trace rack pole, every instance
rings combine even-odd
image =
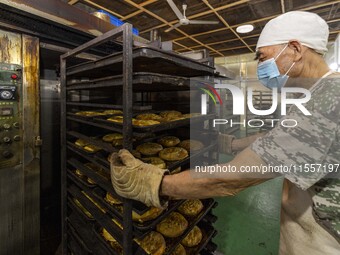
[[[123,146],[125,149],[132,150],[132,106],[133,102],[132,77],[133,72],[132,53],[133,42],[132,25],[130,24],[125,24],[123,31],[123,110]],[[133,254],[132,247],[133,238],[132,231],[132,202],[129,200],[125,200],[124,206],[123,233],[123,255],[129,255]]]
[[[67,144],[66,139],[66,58],[60,58],[60,70],[61,92],[61,153],[61,199],[61,203],[62,235],[61,239],[62,249],[62,254],[65,255],[67,254],[67,221],[66,223],[67,215],[67,188],[66,165],[66,149],[67,151],[66,144]]]

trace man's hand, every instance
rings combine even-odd
[[[147,164],[137,159],[127,150],[124,149],[119,151],[119,153],[113,153],[110,158],[111,180],[113,186],[117,194],[123,197],[140,201],[148,206],[152,206],[160,208],[166,206],[166,203],[162,203],[159,196],[159,190],[164,174],[168,173],[168,170],[161,169],[150,164]]]

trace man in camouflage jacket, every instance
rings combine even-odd
[[[258,41],[256,55],[260,66],[269,65],[273,73],[277,67],[280,76],[270,77],[258,77],[267,81],[275,78],[279,85],[280,79],[286,81],[283,85],[287,87],[301,87],[311,92],[311,99],[304,105],[311,115],[306,115],[297,107],[293,105],[282,119],[294,119],[298,124],[294,127],[278,125],[266,134],[239,139],[226,135],[220,135],[219,139],[221,151],[227,153],[234,151],[241,151],[232,161],[221,166],[231,166],[238,170],[233,172],[195,175],[194,169],[168,176],[168,171],[143,163],[124,150],[111,156],[111,179],[116,192],[122,196],[141,201],[148,205],[159,207],[165,206],[164,198],[171,197],[190,199],[234,195],[248,187],[258,184],[281,175],[285,177],[282,201],[280,247],[280,255],[333,255],[340,254],[340,188],[339,174],[340,144],[340,76],[330,70],[323,58],[323,54],[327,51],[328,27],[325,21],[315,14],[306,12],[288,12],[270,21],[263,30]],[[242,172],[241,168],[248,167],[284,167],[289,171],[269,172],[263,174]]]

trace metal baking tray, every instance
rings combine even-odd
[[[71,150],[90,162],[95,164],[101,168],[108,173],[110,172],[110,167],[108,161],[99,153],[92,155],[88,155],[81,150],[80,150],[72,143],[68,142],[67,148]],[[201,150],[196,152],[185,159],[178,161],[172,162],[168,162],[167,167],[170,171],[174,170],[180,166],[186,166],[190,163],[195,162],[195,160],[200,161],[206,157],[202,155],[218,145],[215,143],[205,147]],[[96,182],[97,185],[103,188],[108,192],[115,194],[115,193],[110,182],[97,174],[93,171],[90,172],[91,176],[88,176],[88,169],[83,170],[84,166],[79,162],[82,165],[80,166],[76,163],[79,167],[78,169],[86,175]],[[142,213],[148,210],[148,208],[141,204],[135,203],[136,209]],[[99,176],[99,181],[97,177],[92,177],[95,176]],[[72,164],[75,168],[74,163]]]
[[[216,118],[216,114],[208,114],[206,115],[202,115],[184,119],[167,122],[162,123],[154,125],[142,127],[137,126],[133,126],[133,130],[137,132],[151,132],[151,133],[163,131],[171,129],[174,129],[179,127],[197,123],[202,123],[203,121],[210,120]],[[98,117],[94,117],[92,120],[96,123],[100,123],[107,126],[119,128],[122,130],[124,124],[120,123],[116,123],[111,121],[109,121],[104,118]]]
[[[183,215],[187,220],[189,224],[188,227],[181,236],[174,238],[168,238],[166,239],[167,247],[166,251],[163,255],[170,255],[178,245],[181,241],[193,228],[195,226],[208,214],[211,212],[212,208],[216,207],[218,203],[216,202],[212,199],[204,199],[206,200],[201,200],[204,206],[204,209],[196,216],[192,218],[191,217],[187,217]]]
[[[100,225],[106,228],[109,232],[118,242],[122,243],[122,240],[119,240],[121,231],[110,219],[114,218],[119,221],[122,220],[110,214],[110,216],[106,213],[104,213],[95,205],[81,193],[81,191],[73,185],[68,188],[68,192],[72,195],[71,196],[79,200],[82,205],[91,213],[96,221],[100,223]],[[197,216],[193,218],[186,217],[189,223],[189,226],[186,230],[180,237],[169,239],[167,239],[167,246],[168,248],[166,254],[170,254],[174,249],[186,235],[190,232],[192,228],[205,218],[209,219],[209,215],[212,208],[218,204],[212,199],[202,200],[204,206],[204,210]],[[91,196],[91,193],[87,192],[87,196],[88,195],[101,206],[104,203],[98,201],[95,196]],[[70,203],[78,212],[80,214],[82,213],[75,205],[71,199]],[[147,227],[155,227],[156,223],[150,225]],[[163,214],[163,219],[166,214]],[[84,216],[84,221],[86,218]]]
[[[95,224],[92,230],[98,240],[100,241],[102,245],[106,247],[107,250],[109,250],[111,255],[120,255],[118,252],[113,249],[110,245],[103,237],[100,233],[101,230],[103,226],[102,226],[99,224]],[[147,253],[139,246],[138,245],[135,241],[133,241],[133,245],[135,252],[136,250],[135,254],[143,255],[147,255]]]
[[[112,236],[112,237],[116,239],[118,243],[122,245],[123,241],[123,236],[122,234],[123,230],[119,228],[119,226],[115,224],[112,220],[112,216],[102,212],[102,211],[87,198],[86,198],[76,186],[72,185],[68,188],[68,193],[69,191],[70,195],[78,199],[82,204],[93,216],[96,222],[95,222],[93,226],[102,227],[104,227]],[[146,255],[146,253],[135,243],[133,243],[134,249],[139,251],[141,255]],[[115,220],[119,221],[116,217]],[[89,195],[88,192],[87,195]]]
[[[119,127],[115,126],[103,125],[105,124],[93,122],[92,119],[90,122],[88,119],[80,118],[77,115],[77,118],[74,114],[73,116],[68,116],[65,118],[69,121],[73,121],[82,124],[84,124],[99,128],[104,129],[111,131],[118,132],[122,133],[122,126]]]
[[[70,185],[68,188],[68,193],[73,197],[79,200],[86,210],[88,210],[94,218],[95,221],[106,228],[111,235],[121,244],[122,244],[122,237],[121,233],[122,231],[117,225],[113,223],[112,218],[113,217],[109,217],[106,213],[103,213],[100,209],[81,193],[80,189],[74,185]],[[73,203],[73,207],[75,206]]]
[[[68,244],[69,248],[73,254],[78,255],[76,254],[87,255],[92,255],[94,254],[87,246],[84,242],[79,236],[76,232],[74,228],[69,224],[68,225]]]
[[[100,232],[102,228],[99,224],[95,224],[93,228],[91,230],[93,233],[96,239],[103,247],[107,250],[108,254],[113,255],[121,255],[121,253],[113,249],[110,245],[103,237],[100,233]]]
[[[209,242],[208,242],[206,246],[205,245],[204,249],[201,250],[200,255],[214,255],[216,250],[217,250],[217,245],[211,241]]]
[[[212,144],[204,147],[204,148],[198,151],[193,154],[190,154],[189,157],[186,158],[182,160],[173,162],[169,162],[168,166],[167,166],[170,171],[170,172],[180,166],[187,165],[190,163],[195,162],[195,160],[197,160],[201,161],[203,154],[207,152],[216,146],[217,146],[217,142],[216,142]],[[183,168],[182,170],[184,170]]]
[[[65,118],[69,121],[78,122],[76,123],[88,125],[93,127],[100,128],[102,129],[120,133],[123,133],[123,125],[119,125],[115,126],[111,124],[116,124],[108,121],[110,125],[106,125],[105,123],[94,121],[93,119],[87,118],[87,119],[79,117],[73,114],[66,114],[69,115]],[[150,133],[146,133],[138,132],[135,131],[131,134],[135,137],[142,138],[150,136]]]
[[[197,116],[185,119],[168,122],[161,123],[156,125],[141,127],[137,126],[133,126],[133,136],[135,137],[144,138],[148,136],[152,133],[174,129],[181,127],[186,126],[193,124],[199,123],[216,118],[216,114],[208,114],[206,115]],[[117,123],[110,121],[106,119],[108,117],[87,117],[85,118],[71,113],[67,113],[67,120],[76,122],[81,124],[85,124],[91,126],[115,132],[123,133],[123,123]]]
[[[95,116],[90,116],[75,114],[79,111],[74,111],[76,112],[67,112],[68,117],[69,116],[72,116],[77,117],[77,118],[86,120],[90,118],[92,118]],[[119,115],[117,114],[108,114],[102,115],[104,114],[99,114],[96,116],[105,116],[109,117],[115,115]],[[100,110],[96,109],[94,110],[93,111],[93,112],[97,112]],[[101,111],[103,111],[102,109]]]
[[[68,225],[68,227],[72,227],[78,235],[82,242],[84,242],[87,248],[86,250],[91,250],[94,255],[109,255],[112,253],[105,248],[101,243],[97,241],[96,237],[92,231],[89,231],[89,229],[92,230],[94,224],[88,225],[89,223],[85,221],[82,221],[78,214],[73,212],[72,213],[67,219]],[[83,255],[83,253],[75,253],[75,255]],[[69,230],[68,233],[69,235]]]
[[[124,109],[122,105],[115,105],[104,103],[95,103],[86,101],[84,102],[75,101],[73,102],[66,102],[66,105],[69,106],[96,108],[113,109],[120,110]],[[133,111],[145,111],[152,110],[152,106],[150,105],[136,105],[136,104],[132,106]]]
[[[100,233],[100,232],[102,228],[99,224],[96,224],[91,231],[93,231],[94,234],[99,243],[104,246],[110,255],[119,255],[122,253],[120,253],[111,247],[110,245],[104,238]]]
[[[198,151],[192,153],[188,155],[190,156],[182,160],[174,161],[165,161],[167,165],[167,169],[171,172],[177,168],[181,166],[189,166],[191,162],[192,163],[197,161],[197,163],[201,161],[206,157],[202,156],[207,152],[211,150],[215,147],[216,147],[218,143],[216,138],[217,134],[214,130],[213,132],[206,132],[200,135],[203,136],[208,136],[209,138],[210,139],[204,138],[205,141],[211,143],[208,145],[205,144],[204,148]],[[144,140],[137,141],[134,143],[134,147],[136,147],[141,144],[148,142],[153,142],[158,143],[158,140],[163,137],[170,135],[166,133],[162,133],[162,134],[157,136],[143,139]],[[181,137],[175,134],[174,136],[178,137],[182,138]],[[184,138],[180,141],[188,139]],[[190,130],[190,134],[191,132],[193,130]],[[184,170],[186,169],[181,169]]]
[[[133,89],[136,92],[140,91],[144,92],[159,91],[171,91],[186,90],[190,89],[190,86],[193,81],[186,77],[174,76],[145,72],[135,72],[132,77]],[[109,76],[104,78],[100,78],[86,81],[80,81],[69,83],[68,82],[66,90],[74,90],[108,88],[112,89],[114,87],[121,88],[123,84],[123,75],[117,75],[115,76]]]
[[[133,59],[133,70],[136,72],[150,72],[157,73],[161,71],[162,74],[189,77],[213,75],[214,71],[214,67],[209,66],[205,64],[200,63],[195,60],[182,56],[172,52],[157,49],[149,47],[141,47],[133,49],[132,57]],[[123,72],[122,68],[123,56],[123,52],[112,54],[95,61],[91,61],[67,68],[66,73],[67,77],[72,77],[73,79],[77,77],[91,77],[91,78],[107,76],[107,74],[111,75],[120,74]]]
[[[97,183],[97,185],[104,189],[105,191],[110,193],[114,196],[116,194],[113,188],[111,183],[107,180],[93,171],[91,171],[76,159],[72,159],[69,163],[74,167],[78,169]],[[110,174],[110,167],[106,157],[104,158],[99,152],[93,155],[89,155],[80,150],[77,146],[70,142],[67,142],[67,147],[74,152],[83,158],[93,163],[102,168]],[[175,169],[180,166],[188,165],[191,162],[201,159],[203,155],[217,145],[217,143],[213,143],[207,146],[206,146],[201,150],[189,155],[187,158],[182,160],[173,162],[168,164],[167,168],[171,171]],[[138,202],[134,202],[134,210],[140,214],[142,214],[150,209],[143,204]],[[157,139],[158,137],[154,138],[149,139]]]
[[[68,206],[73,210],[71,211],[75,212],[82,221],[87,222],[87,224],[94,224],[92,223],[96,220],[93,218],[91,218],[86,215],[75,203],[71,198],[68,198]],[[82,203],[81,204],[85,207]]]
[[[208,244],[211,240],[212,238],[216,236],[217,232],[211,225],[211,224],[206,223],[201,221],[197,226],[201,229],[202,233],[202,239],[200,243],[196,246],[192,247],[185,247],[187,255],[196,255],[200,253],[202,249],[204,249]]]
[[[82,134],[78,132],[72,131],[67,131],[67,135],[74,137],[74,138],[81,139],[93,145],[97,146],[101,148],[109,153],[116,152],[118,151],[115,147],[110,144],[110,143],[102,141],[101,139],[95,139],[88,136]],[[83,151],[85,152],[83,153],[93,154],[96,152],[89,152],[80,147],[78,148]]]
[[[110,173],[110,168],[109,163],[106,159],[100,158],[96,155],[98,154],[88,154],[86,153],[73,143],[68,141],[67,142],[67,149],[72,152],[92,163],[99,167],[100,167],[108,173]]]
[[[217,232],[211,225],[211,224],[203,222],[201,222],[196,225],[201,228],[202,234],[202,240],[197,246],[189,248],[190,247],[185,247],[187,254],[188,255],[195,255],[199,254],[201,250],[205,249],[208,244],[210,244],[211,240],[217,233]],[[118,254],[116,253],[118,252],[111,248],[110,244],[104,239],[100,233],[102,226],[98,225],[100,224],[95,224],[93,228],[93,231],[102,244],[106,246],[112,253],[114,255]],[[163,255],[171,255],[172,253],[178,245],[180,243],[178,243],[174,245],[172,240],[169,238],[164,237],[166,242],[166,250]],[[137,251],[134,253],[137,255],[143,255],[147,253],[140,247],[136,247]],[[215,250],[211,250],[212,246],[210,246],[209,248],[211,253]],[[181,235],[181,240],[186,236],[182,235]]]
[[[89,188],[93,188],[97,186],[97,184],[92,184],[87,182],[87,181],[76,175],[75,170],[73,170],[67,169],[67,174],[68,178],[69,178],[73,181],[78,183],[83,187]]]
[[[193,247],[185,247],[186,253],[188,255],[195,255],[200,254],[200,253],[208,244],[215,235],[216,237],[217,232],[210,224],[202,222],[196,225],[201,229],[202,233],[202,238],[201,242],[197,245]]]
[[[112,186],[111,182],[95,172],[89,169],[80,162],[74,158],[68,160],[68,163],[74,167],[78,169],[93,180],[99,186],[107,192],[108,192],[119,199],[123,201],[125,201],[125,199],[116,194],[115,190]],[[134,210],[139,214],[143,214],[150,208],[137,201],[132,201]]]
[[[165,218],[172,212],[176,210],[185,200],[179,200],[177,201],[169,201],[169,205],[168,209],[155,219],[144,223],[132,222],[135,236],[139,237],[143,237],[149,231],[155,229],[157,224]],[[123,222],[123,212],[116,207],[117,206],[112,206],[105,201],[104,198],[107,193],[99,188],[97,188],[90,190],[84,190],[88,196],[92,198],[96,203],[106,211],[105,215],[110,215],[110,218],[115,218],[121,225]],[[212,199],[202,200],[204,207],[201,213],[194,217],[187,217],[185,216],[188,221],[189,225],[188,229],[184,232],[182,236],[185,236],[185,233],[188,233],[192,227],[203,219],[205,219],[204,222],[208,222],[213,216],[210,212],[212,208],[218,204]],[[93,207],[93,203],[89,200],[85,199],[82,205],[89,211],[92,213],[88,208],[90,207],[89,202]],[[175,241],[178,241],[178,237],[174,239],[169,239],[171,244]],[[97,214],[104,214],[94,205],[96,208]],[[79,210],[81,209],[76,208],[79,213],[83,213]],[[72,201],[71,201],[73,206],[77,206]],[[83,216],[87,219],[86,215]],[[94,219],[96,217],[93,215]]]
[[[147,231],[155,228],[158,223],[162,220],[170,213],[178,208],[185,200],[172,200],[174,201],[169,201],[169,203],[168,207],[161,215],[154,219],[153,220],[142,223],[136,222],[133,221],[133,225],[135,232],[137,236],[142,236]],[[117,206],[111,205],[104,200],[104,198],[106,194],[106,192],[99,188],[96,188],[92,190],[92,194],[97,198],[97,201],[100,201],[100,204],[108,210],[111,214],[115,214],[120,220],[122,224],[123,218],[123,213]]]

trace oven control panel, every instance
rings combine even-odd
[[[22,66],[15,64],[0,63],[0,169],[3,168],[13,167],[22,163],[23,150],[22,131]]]

